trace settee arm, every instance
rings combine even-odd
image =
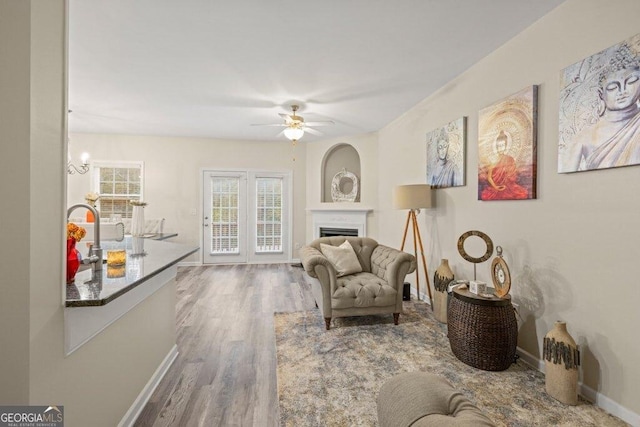
[[[412,255],[384,245],[378,245],[374,250],[371,257],[371,265],[372,273],[383,279],[396,290],[401,289],[403,283],[406,275],[415,271],[416,267],[416,258]]]
[[[334,268],[333,266],[327,258],[323,255],[321,251],[311,246],[303,246],[299,251],[300,259],[306,273],[310,276],[314,278],[318,278],[318,277],[315,271],[317,265]]]
[[[303,246],[299,251],[300,260],[306,273],[318,282],[321,288],[319,293],[311,289],[318,306],[321,310],[325,319],[332,317],[331,296],[337,286],[337,273],[333,265],[317,248],[310,246]]]

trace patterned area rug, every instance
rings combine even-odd
[[[544,375],[520,361],[503,372],[489,372],[473,368],[459,361],[451,352],[446,334],[446,326],[436,321],[426,303],[406,302],[398,326],[393,325],[392,316],[370,316],[336,319],[330,331],[325,331],[324,322],[318,310],[313,311],[275,314],[275,323],[277,354],[277,373],[281,426],[377,426],[376,404],[375,400],[381,386],[389,378],[402,372],[421,371],[436,373],[443,376],[488,415],[498,426],[623,426],[627,424],[583,400],[576,406],[566,406],[545,394]]]

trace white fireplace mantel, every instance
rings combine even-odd
[[[374,210],[370,208],[345,204],[339,207],[340,204],[333,204],[329,207],[315,208],[306,209],[312,214],[314,239],[320,238],[320,228],[339,228],[354,229],[358,230],[358,237],[367,237],[367,217],[368,213]]]

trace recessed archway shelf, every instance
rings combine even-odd
[[[362,189],[360,156],[355,148],[349,144],[345,143],[340,143],[330,148],[326,153],[322,162],[321,175],[321,198],[320,202],[325,203],[335,202],[338,203],[350,203],[359,202]]]

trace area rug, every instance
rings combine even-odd
[[[325,330],[324,321],[318,310],[275,314],[275,325],[277,352],[277,376],[281,426],[377,426],[377,420],[375,400],[382,384],[388,379],[402,372],[423,371],[442,375],[481,409],[499,426],[626,426],[624,422],[583,400],[576,406],[566,406],[545,394],[544,375],[520,361],[503,372],[488,372],[471,367],[459,361],[451,352],[445,326],[434,319],[427,304],[406,301],[399,325],[393,325],[392,316],[365,316],[335,320],[330,331]]]

